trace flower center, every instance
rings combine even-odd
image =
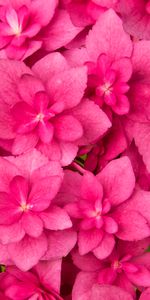
[[[39,113],[36,117],[36,120],[39,121],[43,121],[44,117],[45,117],[43,113]]]
[[[117,259],[116,262],[115,260],[112,264],[112,268],[115,270],[123,268],[122,267],[121,261],[120,263]]]
[[[30,205],[24,202],[22,202],[20,206],[21,211],[25,212],[29,210],[31,207]]]
[[[105,83],[105,84],[101,86],[101,89],[105,95],[110,95],[112,91],[112,87],[110,83],[106,82],[108,83]]]

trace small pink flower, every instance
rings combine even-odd
[[[38,50],[42,45],[42,40],[36,38],[37,35],[41,30],[44,27],[49,23],[53,16],[57,5],[57,1],[52,1],[50,0],[41,2],[40,0],[35,1],[29,0],[27,1],[25,0],[20,2],[20,4],[12,0],[10,4],[9,1],[1,1],[0,20],[1,20],[0,25],[0,32],[1,30],[0,39],[0,49],[1,49],[0,53],[1,57],[5,56],[10,58],[17,59],[24,59],[32,54]]]
[[[55,203],[54,199],[60,187],[62,179],[62,171],[59,162],[51,162],[37,150],[33,150],[33,151],[18,157],[1,158],[1,173],[5,179],[1,181],[0,190],[0,211],[1,215],[0,228],[0,241],[1,263],[7,263],[8,261],[18,266],[21,270],[25,271],[37,264],[40,259],[46,255],[46,261],[50,256],[49,252],[52,251],[54,256],[53,258],[59,258],[68,254],[68,250],[72,249],[76,241],[76,234],[71,228],[69,232],[67,231],[72,227],[72,223],[65,210],[61,208]],[[62,238],[66,240],[65,248],[61,247],[61,242]],[[55,241],[55,230],[58,238]],[[57,253],[52,250],[57,247]]]
[[[70,68],[63,56],[58,53],[53,53],[48,55],[36,63],[33,67],[33,72],[22,63],[14,61],[14,62],[2,60],[0,63],[2,72],[5,77],[5,86],[3,90],[1,88],[1,105],[2,111],[5,111],[5,116],[2,112],[0,135],[2,142],[2,148],[5,144],[7,148],[10,139],[9,150],[14,155],[18,155],[36,147],[52,160],[60,160],[62,165],[67,165],[72,162],[76,155],[80,145],[88,145],[103,135],[111,125],[110,121],[102,110],[95,104],[87,99],[82,99],[86,87],[87,75],[87,70],[85,66],[76,68]],[[12,74],[12,69],[15,74]],[[10,94],[8,95],[8,89]]]
[[[32,299],[49,300],[62,300],[61,296],[59,295],[60,289],[61,264],[61,259],[57,259],[59,260],[55,260],[47,262],[41,262],[28,272],[23,272],[15,267],[7,267],[6,273],[1,274],[1,287],[5,296],[12,300],[18,300],[18,296],[20,300]]]
[[[129,293],[135,298],[135,287],[149,287],[150,278],[149,261],[150,254],[145,252],[149,244],[149,238],[148,238],[138,242],[129,242],[121,241],[117,240],[116,246],[111,255],[106,259],[101,261],[96,259],[92,254],[88,254],[84,256],[80,256],[77,251],[73,251],[73,262],[78,268],[82,270],[81,275],[78,275],[76,280],[75,287],[76,290],[78,283],[78,277],[82,276],[85,281],[87,276],[91,277],[92,281],[101,285],[108,284],[118,286]]]
[[[96,176],[89,172],[85,173],[84,176],[77,175],[75,180],[74,175],[71,171],[66,173],[62,187],[58,196],[59,201],[63,204],[71,217],[76,220],[76,229],[78,232],[78,245],[80,254],[83,255],[91,251],[100,259],[106,258],[113,250],[115,243],[114,235],[123,240],[127,240],[132,241],[136,239],[139,240],[149,236],[149,227],[145,218],[140,214],[139,210],[133,209],[122,209],[122,206],[131,201],[128,198],[132,195],[135,183],[135,179],[131,164],[127,157],[124,157],[111,162]],[[67,199],[69,203],[67,205]]]

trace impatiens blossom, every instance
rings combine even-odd
[[[111,162],[96,176],[89,172],[85,172],[83,176],[79,175],[75,177],[75,174],[70,171],[66,172],[63,184],[58,195],[57,200],[61,205],[65,205],[65,208],[75,222],[75,226],[78,233],[78,245],[80,254],[83,255],[91,251],[99,258],[102,259],[106,258],[113,250],[115,243],[115,235],[124,240],[132,241],[135,240],[140,240],[149,236],[149,228],[146,219],[140,215],[139,211],[129,210],[122,210],[121,208],[124,202],[128,203],[127,199],[132,195],[134,189],[135,179],[133,171],[129,160],[126,156],[117,160]],[[119,209],[119,214],[115,212]]]
[[[15,300],[19,300],[17,299],[24,300],[34,299],[47,300],[59,300],[63,299],[59,296],[60,290],[61,264],[61,260],[54,260],[47,262],[42,262],[38,264],[32,269],[28,272],[24,273],[15,267],[8,267],[5,273],[1,274],[0,279],[0,285],[5,297],[9,297],[5,299]]]
[[[54,14],[58,2],[54,0],[43,1],[35,0],[37,1],[29,0],[25,0],[17,1],[13,0],[9,1],[0,1],[0,33],[0,57],[5,56],[10,58],[19,59],[25,58],[30,55],[34,52],[38,50],[42,45],[42,41],[36,37],[37,35],[44,26],[48,25]]]
[[[0,300],[150,300],[150,40],[150,0],[0,0]]]
[[[49,51],[54,50],[60,47],[64,46],[69,42],[80,32],[82,28],[74,26],[71,21],[69,15],[66,10],[60,9],[56,9],[58,5],[58,0],[23,0],[19,1],[13,0],[1,0],[0,5],[0,58],[9,58],[14,59],[23,60],[38,50],[42,48]],[[63,38],[60,37],[59,28],[59,24],[63,24],[62,32]]]
[[[76,266],[83,271],[78,276],[81,277],[86,281],[87,275],[92,282],[95,276],[95,284],[106,284],[115,285],[125,290],[132,295],[134,299],[136,298],[135,287],[149,287],[150,283],[150,277],[149,262],[150,254],[145,252],[150,242],[149,238],[141,241],[137,242],[131,242],[117,241],[116,247],[111,254],[107,259],[102,261],[98,261],[92,254],[88,254],[84,256],[80,256],[76,250],[73,254],[73,260]],[[74,289],[78,288],[78,277]]]
[[[58,162],[51,162],[45,157],[41,155],[38,151],[35,150],[17,158],[10,157],[8,158],[1,158],[1,174],[2,176],[0,184],[0,212],[1,216],[0,225],[0,253],[1,251],[0,260],[2,264],[9,260],[13,261],[21,270],[27,270],[33,266],[46,254],[49,249],[49,241],[51,244],[51,248],[53,245],[52,240],[54,239],[53,234],[53,230],[59,230],[63,230],[72,227],[72,224],[70,219],[66,212],[61,208],[60,208],[52,201],[58,192],[62,179],[62,173],[61,168]],[[66,233],[66,243],[70,248],[77,241],[74,233],[72,230],[72,236]],[[65,255],[64,250],[61,251],[58,245],[59,255],[55,252],[55,257],[60,257]],[[57,240],[59,246],[61,238],[61,233]],[[67,245],[65,250],[67,253]],[[68,239],[70,242],[67,244]]]
[[[97,139],[104,134],[111,125],[110,121],[99,107],[87,99],[82,99],[83,94],[86,87],[87,73],[86,67],[70,68],[64,58],[58,52],[47,56],[35,64],[33,68],[33,72],[20,62],[13,62],[2,60],[0,63],[0,70],[5,78],[5,88],[2,87],[0,92],[2,113],[1,120],[1,132],[0,136],[2,140],[2,145],[8,145],[8,139],[11,146],[9,150],[12,154],[17,155],[36,147],[51,159],[60,160],[63,165],[69,164],[75,157],[77,153],[79,145],[86,145]],[[20,71],[19,77],[13,74],[18,67]],[[6,129],[4,134],[4,127]]]
[[[74,49],[67,52],[66,55],[69,59],[73,58],[75,64],[81,62],[81,64],[85,63],[88,68],[88,84],[87,95],[103,108],[108,107],[117,114],[122,115],[129,113],[130,104],[126,94],[129,89],[129,80],[132,74],[131,56],[132,52],[132,43],[129,35],[127,35],[123,29],[122,23],[119,17],[115,14],[113,10],[109,10],[102,15],[90,31],[86,38],[85,47],[86,47],[83,53],[78,49],[75,53]]]

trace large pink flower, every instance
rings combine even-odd
[[[4,294],[8,299],[13,300],[19,300],[17,299],[24,300],[30,299],[51,300],[61,300],[63,299],[59,296],[60,290],[61,264],[61,259],[57,260],[46,262],[41,262],[28,272],[23,272],[15,267],[8,267],[5,273],[1,274],[1,282],[0,284]]]
[[[11,146],[8,150],[17,155],[36,147],[46,154],[50,158],[61,161],[64,166],[68,164],[75,158],[79,146],[88,144],[94,141],[103,135],[111,125],[106,115],[101,111],[97,105],[86,99],[82,100],[83,95],[86,87],[87,73],[86,67],[70,68],[62,55],[56,52],[45,57],[36,63],[33,68],[33,72],[20,62],[14,62],[2,60],[0,63],[0,70],[5,78],[5,87],[2,82],[0,91],[2,111],[1,120],[0,138],[3,139],[1,145],[7,148],[9,139]]]
[[[131,195],[134,189],[135,179],[134,174],[129,160],[126,156],[117,160],[111,162],[96,176],[89,172],[87,172],[82,176],[69,171],[65,175],[63,184],[57,198],[58,203],[65,205],[65,208],[72,218],[76,220],[75,224],[77,225],[79,251],[81,255],[85,254],[91,251],[93,251],[96,256],[101,259],[106,258],[113,250],[115,243],[114,235],[115,235],[124,240],[132,241],[135,240],[140,240],[149,236],[149,227],[144,217],[142,217],[138,210],[130,209],[122,210],[122,205],[129,202],[127,200]]]
[[[1,158],[1,173],[2,175],[0,185],[0,211],[1,215],[0,228],[0,241],[1,263],[6,263],[10,261],[16,264],[20,269],[27,270],[33,266],[49,251],[58,244],[59,245],[61,239],[66,233],[66,242],[65,249],[61,248],[61,246],[57,246],[59,253],[53,253],[55,257],[60,257],[66,255],[69,248],[69,251],[76,241],[76,237],[73,231],[68,232],[67,229],[73,226],[68,215],[63,209],[55,205],[54,198],[59,190],[62,179],[62,173],[60,165],[58,162],[51,162],[39,152],[33,149],[33,151],[16,158],[12,157],[5,158]],[[59,235],[56,242],[52,243],[55,233],[55,229]],[[66,232],[61,235],[61,233],[65,228]]]
[[[149,245],[150,239],[148,238],[138,242],[133,242],[117,241],[116,247],[110,256],[105,260],[101,261],[96,259],[92,254],[88,254],[84,256],[80,256],[77,251],[73,251],[73,261],[76,266],[83,271],[77,277],[74,289],[78,289],[78,277],[82,276],[83,280],[86,281],[87,275],[90,279],[91,276],[91,282],[95,280],[95,284],[101,284],[99,285],[107,284],[114,285],[118,286],[132,295],[135,300],[136,292],[135,287],[149,287],[150,283],[150,277],[149,262],[150,254],[145,252]]]
[[[19,1],[13,0],[1,0],[0,5],[0,58],[9,58],[14,59],[23,60],[34,53],[38,50],[42,48],[49,51],[54,50],[60,47],[64,46],[69,42],[80,32],[82,28],[76,27],[71,22],[69,15],[66,10],[60,9],[56,9],[58,4],[58,0],[35,0],[23,0]],[[60,33],[59,26],[61,26],[61,33],[63,37],[61,37]]]

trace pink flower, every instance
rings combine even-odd
[[[0,20],[0,32],[1,30],[0,39],[0,55],[15,59],[24,59],[39,49],[42,45],[42,40],[38,39],[37,36],[43,27],[45,27],[49,23],[53,16],[57,5],[57,1],[53,0],[43,1],[24,0],[19,2],[13,0],[9,1],[1,1]]]
[[[117,160],[111,162],[96,176],[89,172],[87,172],[82,176],[69,171],[65,173],[64,181],[57,198],[58,203],[65,206],[65,208],[71,217],[76,220],[76,228],[78,232],[78,245],[80,254],[83,255],[91,251],[99,258],[102,259],[106,258],[113,250],[115,243],[114,235],[115,235],[121,239],[130,241],[142,239],[149,236],[149,227],[145,218],[141,216],[138,210],[123,210],[122,206],[130,200],[126,201],[132,194],[134,189],[135,179],[133,171],[129,160],[126,156]]]
[[[87,95],[98,104],[105,109],[111,108],[112,111],[119,115],[123,115],[129,112],[130,105],[126,94],[129,89],[128,81],[130,80],[132,73],[132,66],[131,62],[132,48],[133,46],[129,36],[124,31],[121,19],[116,15],[114,11],[110,9],[99,18],[87,35],[85,44],[85,48],[66,51],[65,55],[66,57],[72,65],[82,65],[85,63],[88,67],[88,80]]]
[[[1,262],[3,263],[11,261],[24,271],[28,270],[38,262],[49,250],[49,243],[51,243],[51,247],[59,243],[62,236],[59,231],[72,227],[72,224],[68,215],[63,209],[57,206],[53,200],[59,190],[62,179],[62,173],[60,165],[58,162],[51,162],[39,152],[36,149],[24,155],[16,158],[12,157],[6,158],[1,158],[1,173],[3,177],[0,186],[0,211],[1,215],[0,228],[0,242]],[[61,257],[67,254],[68,249],[70,250],[76,241],[76,236],[72,230],[62,234],[66,236],[66,242],[65,249],[61,249],[61,247],[57,245],[59,253],[54,253],[55,257]],[[52,242],[55,234],[55,230],[58,230],[58,237],[57,242]]]
[[[111,125],[106,115],[93,103],[86,99],[82,100],[83,95],[86,87],[87,73],[86,67],[70,68],[62,55],[56,52],[45,57],[36,63],[33,68],[33,72],[20,62],[0,61],[0,68],[6,81],[0,92],[1,98],[2,113],[0,135],[1,139],[3,139],[2,144],[7,146],[8,140],[10,140],[10,145],[9,150],[12,154],[17,155],[36,147],[51,159],[60,160],[63,165],[67,165],[72,162],[76,155],[80,145],[86,145],[97,139],[103,135]],[[14,75],[16,68],[19,76]],[[18,67],[20,70],[20,75],[18,72]]]
[[[44,1],[36,0],[23,0],[19,1],[13,0],[1,0],[0,19],[0,58],[8,58],[20,60],[24,60],[31,55],[42,48],[47,51],[51,51],[59,48],[64,46],[74,38],[82,29],[81,27],[75,27],[72,23],[68,12],[62,9],[56,9],[58,5],[58,0],[42,0]],[[59,29],[61,26],[61,35]]]
[[[35,299],[45,300],[43,299],[51,300],[59,300],[63,299],[59,296],[60,290],[61,264],[61,259],[47,262],[41,262],[28,272],[23,272],[15,267],[8,267],[5,273],[1,274],[1,286],[5,296],[12,300],[18,300],[18,296],[20,300]]]
[[[91,282],[102,285],[107,284],[118,286],[132,295],[135,300],[135,287],[149,287],[150,281],[149,259],[150,255],[149,253],[144,253],[149,245],[149,238],[138,242],[130,242],[118,241],[115,248],[112,253],[107,259],[108,260],[98,261],[92,254],[88,254],[84,256],[80,256],[77,252],[73,252],[73,260],[76,266],[82,270],[77,277],[74,289],[78,288],[78,277],[82,276],[83,280],[86,280],[87,276],[91,277]]]

